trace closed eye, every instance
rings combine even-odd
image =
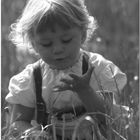
[[[72,41],[72,38],[68,38],[70,39],[64,39],[63,38],[62,43],[68,43]]]
[[[51,42],[47,43],[41,44],[41,46],[46,47],[51,47],[53,43]]]

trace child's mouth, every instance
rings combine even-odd
[[[56,61],[62,61],[66,59],[64,58],[60,58],[56,59]]]

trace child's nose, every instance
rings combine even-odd
[[[53,49],[53,53],[56,54],[61,54],[64,50],[64,46],[61,44],[56,44]]]

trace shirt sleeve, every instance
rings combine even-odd
[[[112,63],[108,63],[110,64],[107,64],[103,70],[101,71],[100,76],[99,76],[104,89],[112,91],[118,92],[122,90],[126,84],[127,80],[126,76],[117,66]]]
[[[6,99],[6,101],[12,104],[19,104],[29,107],[34,107],[35,105],[35,95],[33,85],[34,87],[33,82],[33,65],[31,64],[29,65],[20,73],[14,76],[10,79],[9,86],[9,92],[5,99]]]
[[[94,67],[95,67],[93,72],[91,80],[91,84],[93,84],[93,89],[95,85],[95,90],[107,90],[115,92],[121,91],[124,87],[127,81],[127,79],[125,73],[124,73],[114,64],[110,61],[101,56],[102,55],[96,54],[91,54],[91,62]]]

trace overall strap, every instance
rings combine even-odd
[[[33,73],[34,77],[35,85],[36,101],[36,120],[38,124],[40,124],[44,125],[44,121],[46,109],[46,106],[44,100],[42,98],[42,77],[40,65],[39,64],[35,66],[34,69]]]
[[[82,65],[82,74],[85,74],[87,72],[88,68],[89,57],[87,53],[86,55],[86,52],[83,52],[83,56]]]

